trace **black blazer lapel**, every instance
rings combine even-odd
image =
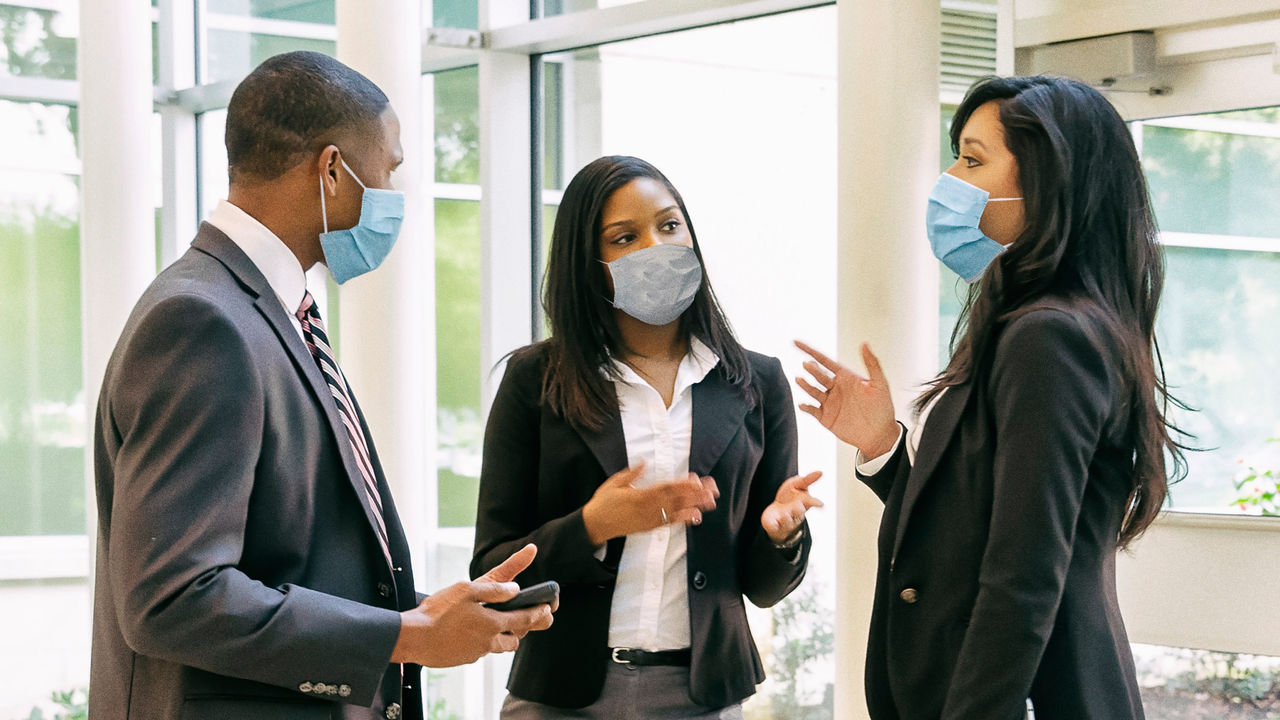
[[[598,429],[594,430],[572,424],[573,428],[590,450],[603,470],[602,481],[628,467],[628,459],[624,433],[619,409],[616,402],[611,409],[603,425]],[[604,564],[614,568],[618,567],[625,541],[625,537],[611,539],[607,543]]]
[[[893,552],[895,556],[900,548],[911,511],[942,457],[960,420],[972,389],[972,381],[961,385],[949,387],[930,412],[922,432],[916,458],[908,478],[898,520]]]
[[[751,406],[746,391],[729,384],[723,375],[721,368],[713,368],[704,379],[693,386],[692,426],[689,465],[690,471],[701,476],[709,475],[732,439],[742,427],[742,421]]]
[[[268,323],[282,343],[317,403],[322,408],[343,462],[348,479],[360,502],[372,532],[377,533],[377,521],[348,435],[328,385],[324,379],[314,358],[296,331],[266,279],[254,264],[233,241],[217,228],[207,223],[202,223],[192,246],[218,259],[255,299],[254,306]]]
[[[576,425],[571,426],[582,439],[599,463],[606,478],[628,467],[628,460],[624,433],[619,409],[615,403],[601,428],[594,430]]]

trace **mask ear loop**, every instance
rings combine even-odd
[[[340,162],[344,168],[353,179],[361,186],[362,190],[367,190],[368,188],[360,179],[350,168],[346,163],[344,159],[340,157]]]
[[[1021,197],[1011,197],[1009,198],[989,198],[986,202],[1003,202],[1020,201],[1024,199]]]
[[[318,178],[320,185],[320,193],[322,209],[322,215],[323,233],[328,234],[327,221],[327,213],[325,197],[325,191],[323,183],[323,173]]]

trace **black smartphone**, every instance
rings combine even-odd
[[[557,581],[545,581],[523,589],[513,598],[505,602],[485,604],[489,609],[504,611],[516,610],[541,604],[551,604],[558,598],[559,587]]]

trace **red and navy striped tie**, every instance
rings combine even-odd
[[[297,314],[306,343],[318,365],[332,395],[348,435],[376,521],[375,529],[380,545],[390,564],[392,565],[381,499],[372,465],[367,439],[360,425],[348,385],[334,358],[324,326],[311,293],[307,291]]]

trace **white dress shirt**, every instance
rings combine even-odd
[[[283,307],[299,337],[304,338],[296,313],[302,303],[306,290],[306,277],[299,261],[290,249],[271,231],[251,216],[226,200],[221,200],[207,221],[226,234],[248,257],[263,275]]]
[[[671,523],[647,532],[628,535],[620,561],[611,609],[608,637],[609,647],[625,647],[652,651],[683,649],[691,646],[688,592],[686,527],[680,523]],[[615,382],[629,465],[633,467],[642,459],[646,464],[643,476],[633,484],[637,487],[646,487],[688,475],[692,431],[693,387],[720,362],[714,353],[694,337],[677,371],[671,405],[667,408],[660,394],[632,369],[616,359],[613,363],[622,376]]]
[[[905,440],[907,444],[906,448],[909,464],[913,466],[918,450],[921,435],[929,415],[946,392],[946,387],[923,408],[914,425],[906,434]],[[859,449],[856,458],[856,471],[862,475],[872,475],[882,469],[892,454],[904,440],[904,430],[900,427],[898,439],[889,451],[875,458],[868,460]]]

